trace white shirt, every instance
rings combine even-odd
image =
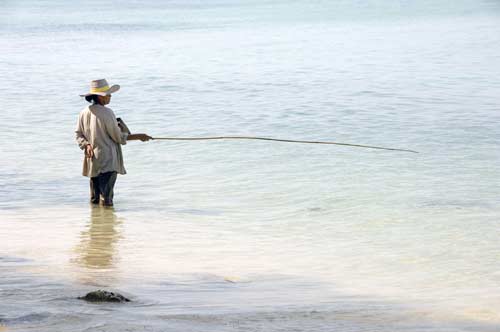
[[[88,144],[92,145],[95,157],[91,158],[84,157],[82,175],[89,177],[95,177],[102,173],[115,171],[121,174],[126,174],[123,161],[123,157],[120,144],[125,145],[128,134],[122,132],[118,125],[115,115],[111,109],[99,104],[95,104],[87,107],[80,112],[76,128],[76,140],[80,148],[84,150]]]

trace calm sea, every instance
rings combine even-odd
[[[500,3],[492,0],[310,1],[249,0],[169,1],[1,1],[0,6],[0,136],[0,330],[13,331],[421,331],[500,331]],[[258,141],[130,142],[123,149],[128,174],[117,179],[114,210],[89,206],[88,179],[81,175],[82,154],[74,140],[75,121],[86,103],[78,95],[87,91],[90,80],[101,78],[122,86],[109,105],[133,130],[159,137],[192,137],[214,135],[248,135],[290,139],[323,140],[418,150],[419,154],[334,146],[279,143]],[[95,289],[118,291],[134,300],[127,304],[88,304],[75,298]]]

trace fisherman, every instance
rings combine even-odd
[[[116,118],[112,110],[104,105],[109,105],[112,94],[120,89],[120,85],[114,85],[110,87],[105,79],[91,81],[89,92],[80,96],[85,98],[91,104],[80,112],[76,129],[76,140],[80,148],[84,150],[83,175],[90,178],[90,200],[92,204],[99,204],[101,200],[104,206],[113,206],[113,191],[116,180],[118,174],[127,174],[124,166],[121,145],[125,145],[128,140],[136,140],[147,141],[153,138],[144,133],[132,134],[121,120]]]

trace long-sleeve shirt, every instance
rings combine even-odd
[[[94,155],[92,158],[84,157],[82,175],[89,177],[95,177],[102,173],[115,171],[121,174],[127,174],[124,165],[122,152],[120,144],[126,144],[128,134],[122,132],[118,125],[115,115],[111,109],[99,104],[95,104],[87,107],[80,112],[76,128],[76,140],[80,148],[84,150],[88,144],[92,144]]]

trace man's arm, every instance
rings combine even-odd
[[[89,143],[87,139],[84,134],[84,130],[82,120],[82,115],[80,115],[78,119],[75,131],[75,135],[76,141],[81,150],[84,150]]]
[[[87,158],[91,158],[94,156],[93,149],[92,145],[89,142],[85,136],[83,132],[84,132],[82,114],[80,114],[75,131],[76,136],[76,140],[80,148],[80,149],[84,150],[85,155]]]
[[[146,134],[142,133],[137,133],[139,134],[132,134],[128,135],[127,140],[140,140],[144,142],[144,141],[148,141],[153,139],[152,137]]]

